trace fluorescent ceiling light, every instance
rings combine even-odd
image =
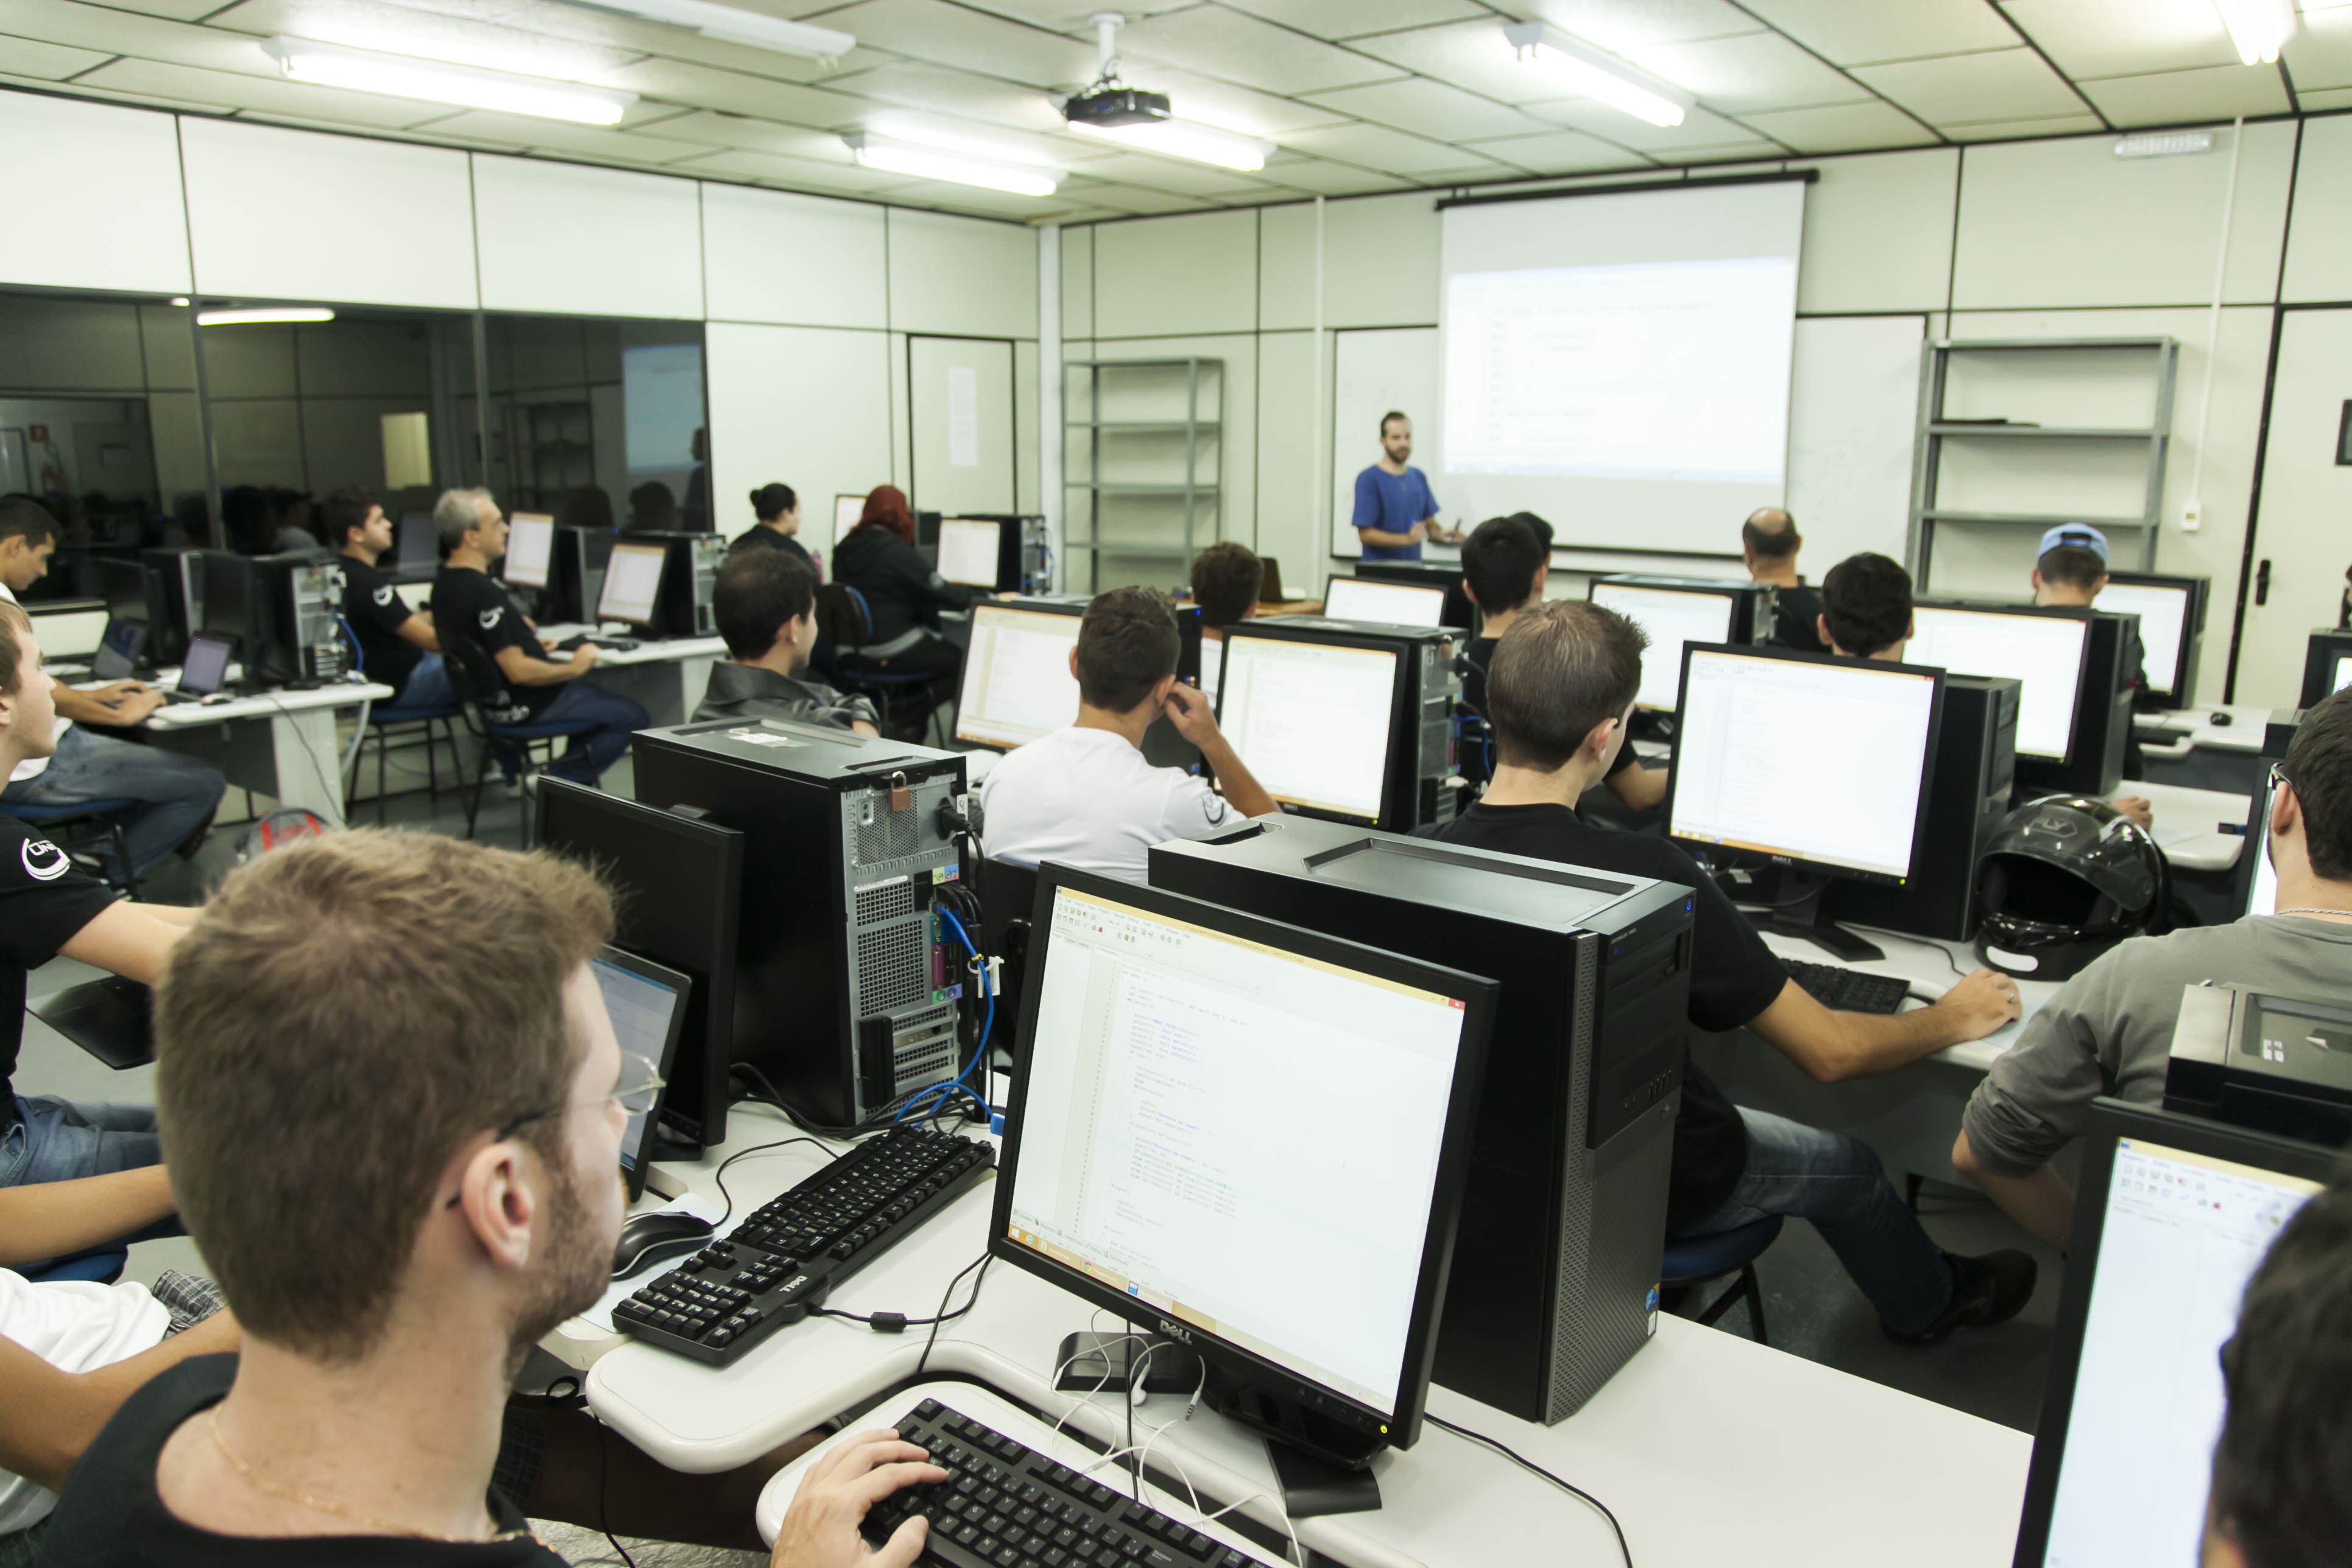
[[[288,78],[299,81],[394,97],[603,126],[617,124],[636,97],[635,93],[322,44],[279,35],[261,45]]]
[[[191,302],[188,297],[173,297],[170,301],[171,306],[177,308],[188,308]]]
[[[2136,133],[2121,137],[2114,146],[2114,154],[2120,158],[2141,158],[2200,153],[2210,151],[2213,143],[2212,132],[2204,131],[2179,131],[2174,132]]]
[[[1030,196],[1043,197],[1054,194],[1060,180],[1056,172],[988,160],[959,153],[900,142],[862,132],[845,134],[842,139],[860,166]]]
[[[1593,99],[1654,125],[1666,128],[1680,125],[1694,100],[1675,88],[1602,51],[1580,43],[1539,22],[1507,24],[1503,30],[1505,41],[1522,63],[1540,68],[1565,90]]]
[[[1081,121],[1069,121],[1069,130],[1150,152],[1244,172],[1261,170],[1275,145],[1257,139],[1178,120],[1123,125],[1102,125]]]
[[[1040,168],[1057,177],[1066,172],[1050,156],[1039,154],[1024,144],[991,136],[986,131],[940,125],[904,114],[887,113],[868,117],[863,131],[869,139],[914,144],[995,163]]]
[[[689,28],[708,37],[821,59],[839,58],[854,49],[857,41],[851,34],[700,0],[588,0],[597,8]]]
[[[2274,63],[2279,59],[2284,43],[2294,34],[2296,24],[2293,0],[2213,0],[2243,64]]]
[[[200,326],[249,324],[306,324],[330,322],[335,319],[335,311],[326,307],[260,307],[199,310],[195,318]]]

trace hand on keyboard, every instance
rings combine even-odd
[[[870,1431],[851,1436],[812,1469],[801,1484],[778,1531],[772,1560],[773,1568],[910,1568],[920,1556],[929,1535],[929,1521],[920,1514],[909,1515],[881,1545],[870,1550],[859,1530],[870,1510],[907,1486],[948,1480],[949,1472],[927,1462],[927,1451],[887,1431]]]

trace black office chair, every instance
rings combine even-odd
[[[819,588],[828,612],[821,624],[829,625],[835,634],[832,669],[844,689],[874,701],[884,735],[894,735],[901,708],[919,703],[924,719],[923,740],[929,742],[943,708],[941,674],[935,670],[909,671],[892,668],[892,658],[929,640],[920,630],[909,631],[886,644],[876,642],[871,606],[861,591],[837,583]]]
[[[553,742],[586,732],[594,727],[587,722],[507,723],[493,717],[505,704],[506,684],[487,649],[467,638],[454,637],[444,639],[445,667],[468,730],[492,755],[502,747],[518,753],[526,782],[553,758]],[[473,838],[485,779],[478,766],[467,795],[467,838]],[[530,843],[530,798],[526,788],[521,833],[522,846]]]

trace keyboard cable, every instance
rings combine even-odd
[[[1597,1498],[1532,1462],[1500,1441],[1424,1411],[1424,1416],[1431,1424],[1494,1450],[1525,1469],[1585,1502],[1605,1518],[1615,1534],[1626,1568],[1633,1568],[1633,1561],[1623,1531],[1613,1512]]]

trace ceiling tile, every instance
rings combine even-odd
[[[1770,143],[1756,138],[1728,144],[1679,149],[1669,156],[1677,163],[1711,163],[1734,161],[1751,161],[1769,157],[1780,151]]]
[[[846,153],[835,133],[803,127],[782,125],[762,120],[701,110],[662,122],[659,133],[666,138],[691,142],[712,147],[758,151],[777,154],[803,157],[830,155],[845,160]]]
[[[192,23],[203,19],[220,6],[216,0],[109,0],[113,8]]]
[[[2300,107],[2306,112],[2312,112],[2352,109],[2352,88],[2322,89],[2297,93]]]
[[[481,23],[501,25],[527,32],[605,45],[639,53],[651,53],[785,80],[804,81],[883,61],[888,57],[860,48],[835,63],[739,44],[706,38],[684,27],[649,22],[585,6],[549,4],[544,0],[385,0],[397,8],[437,13]],[[753,4],[745,8],[774,10],[774,6]]]
[[[1761,32],[1758,19],[1727,0],[1519,0],[1504,7],[1517,14],[1541,18],[1612,51],[1629,51],[1637,47]]]
[[[1765,21],[1833,62],[1849,65],[2014,47],[2020,40],[1998,9],[1981,0],[1745,0],[1746,7]]]
[[[1688,111],[1680,126],[1657,127],[1591,99],[1578,98],[1530,105],[1528,112],[1540,119],[1570,126],[1607,142],[1663,156],[1668,152],[1694,146],[1722,144],[1752,138],[1753,133],[1722,117],[1699,108]]]
[[[1082,174],[1086,179],[1132,184],[1171,193],[1202,195],[1220,195],[1261,185],[1264,182],[1233,170],[1194,163],[1184,163],[1127,151],[1071,166],[1074,174]]]
[[[1409,189],[1412,183],[1388,175],[1310,158],[1269,164],[1265,175],[1294,188],[1318,195],[1342,195]]]
[[[519,143],[535,149],[635,164],[666,164],[709,153],[705,144],[486,110],[469,110],[434,122],[432,129],[440,133]]]
[[[1853,73],[1878,92],[1935,125],[2043,116],[2071,116],[2084,112],[2084,105],[2060,77],[2029,47],[2015,48],[1858,68]]]
[[[863,194],[885,190],[910,183],[904,174],[870,170],[845,162],[826,162],[741,151],[718,152],[676,165],[679,174],[723,175],[785,185],[792,188]]]
[[[1932,144],[1937,138],[1908,115],[1883,102],[1859,104],[1754,113],[1742,117],[1747,124],[1803,153],[1823,153]]]
[[[1074,200],[1111,207],[1127,214],[1162,214],[1200,209],[1207,205],[1199,196],[1186,196],[1118,183],[1088,181],[1082,186],[1075,185],[1066,193]]]
[[[1097,72],[1097,55],[1093,44],[940,0],[864,0],[839,9],[824,11],[816,19],[823,26],[851,33],[864,45],[939,64],[1038,87],[1085,83]]]
[[[1394,78],[1400,73],[1390,66],[1245,15],[1205,4],[1191,9],[1153,16],[1125,27],[1121,39],[1122,53],[1140,60],[1161,60],[1277,94],[1300,94]],[[1130,64],[1127,75],[1149,81],[1150,73]]]
[[[1313,155],[1330,157],[1391,174],[1413,176],[1438,170],[1451,171],[1479,164],[1483,160],[1461,148],[1368,124],[1299,132],[1285,137],[1281,144]],[[1497,165],[1489,174],[1505,172]]]
[[[675,103],[825,128],[854,124],[866,106],[858,100],[842,93],[675,60],[653,58],[596,75],[601,83]]]
[[[269,78],[278,77],[278,65],[262,53],[256,39],[236,34],[66,0],[0,0],[0,27],[10,35],[142,58]]]
[[[1063,118],[1045,95],[1034,89],[929,65],[894,64],[834,79],[827,85],[831,91],[906,107],[940,111],[1022,130],[1047,132],[1060,128]]]
[[[1312,101],[1379,124],[1409,132],[1451,142],[1540,132],[1542,122],[1518,111],[1440,82],[1412,79],[1342,89],[1313,95]]]
[[[0,73],[0,86],[30,89],[45,92],[61,91],[79,98],[151,108],[188,110],[207,113],[217,112],[217,107],[142,93],[120,92],[84,87],[79,83],[63,84],[48,79]]]
[[[1349,47],[1419,73],[1507,103],[1526,103],[1557,96],[1557,82],[1517,59],[1504,37],[1505,18],[1491,18],[1354,39]]]
[[[2079,81],[2085,78],[2145,74],[2205,66],[2238,64],[2238,56],[2212,0],[2005,0],[2002,7],[2012,24],[2045,53],[2059,69]]]
[[[2300,30],[2284,47],[2284,58],[2300,90],[2306,88],[2352,87],[2352,3],[2341,8],[2324,12],[2305,12],[2300,18]],[[2305,101],[2305,108],[2316,107]]]
[[[1031,132],[887,106],[874,106],[863,110],[858,125],[876,133],[919,142],[955,143],[976,155],[1009,162],[1063,167],[1089,167],[1102,160],[1124,155],[1119,145],[1065,132]],[[1234,171],[1220,171],[1228,179]]]
[[[1318,105],[1289,100],[1189,72],[1158,65],[1130,69],[1130,79],[1139,79],[1150,90],[1169,93],[1175,116],[1270,140],[1284,132],[1346,122],[1348,116]]]
[[[2033,119],[1939,124],[1938,129],[1948,139],[1957,142],[1979,142],[2065,135],[2100,131],[2103,127],[2095,117],[2086,114]]]
[[[1640,154],[1570,130],[1538,135],[1485,142],[1474,144],[1476,152],[1534,174],[1552,174],[1655,166]]]
[[[517,155],[525,150],[519,144],[442,135],[425,125],[404,129],[369,128],[367,133],[372,138],[471,151]],[[354,129],[350,122],[253,110],[240,110],[236,117],[241,122],[260,123],[291,129],[350,134]]]
[[[358,127],[404,127],[446,112],[443,107],[413,100],[139,59],[122,59],[90,72],[81,79],[89,85],[121,91],[146,93],[227,108],[261,110],[275,113],[301,115]]]
[[[25,78],[47,81],[59,81],[114,58],[110,53],[0,36],[0,62],[5,62],[9,71]]]
[[[1714,110],[1729,112],[1853,102],[1868,99],[1868,90],[1782,37],[1769,32],[1683,44],[1646,46],[1626,51],[1625,58],[1690,90]]]
[[[640,51],[567,38],[370,0],[245,0],[213,17],[207,26],[260,37],[286,34],[338,45],[565,79],[602,80],[606,74],[642,57]]]
[[[1340,39],[1360,35],[1491,15],[1485,6],[1471,0],[1225,0],[1226,4],[1274,22],[1328,39]]]
[[[1087,18],[1104,9],[1100,0],[969,0],[976,8],[1056,32],[1091,38],[1094,34]],[[1123,0],[1118,9],[1130,21],[1153,14],[1199,4],[1202,0]],[[803,6],[795,14],[814,18],[821,8]]]
[[[1000,217],[1027,223],[1042,221],[1054,216],[1065,205],[1059,196],[1034,198],[936,181],[920,181],[894,187],[886,193],[891,205],[930,207],[951,214]]]
[[[2078,85],[2109,120],[2117,126],[2176,123],[2186,121],[2291,112],[2294,108],[2279,72],[2272,66],[2248,68],[2233,61],[2228,65],[2147,75],[2082,81]]]

